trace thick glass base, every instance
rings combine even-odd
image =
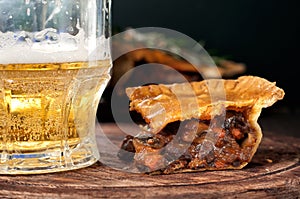
[[[25,151],[19,152],[15,151],[13,152],[5,150],[0,152],[0,174],[37,174],[58,172],[72,170],[82,168],[89,166],[93,164],[99,160],[99,153],[97,147],[93,144],[88,144],[80,142],[82,143],[71,146],[65,146],[59,148],[55,147],[51,149],[35,151]]]

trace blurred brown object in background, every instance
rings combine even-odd
[[[236,62],[217,56],[210,56],[205,50],[202,44],[180,34],[174,37],[159,33],[159,28],[157,33],[153,31],[144,33],[136,29],[128,29],[128,30],[114,36],[112,40],[113,67],[112,74],[112,78],[110,83],[110,87],[114,87],[118,81],[125,73],[138,66],[145,64],[158,64],[166,66],[160,70],[159,67],[153,68],[152,74],[163,76],[163,78],[158,80],[172,79],[172,81],[164,83],[172,83],[186,81],[197,81],[209,78],[231,78],[235,76],[243,74],[246,70],[245,64]],[[171,71],[177,71],[186,78],[184,80],[174,79],[174,72]],[[147,79],[150,75],[147,69],[147,74],[139,74],[141,79],[144,75]],[[130,78],[129,74],[126,78]]]
[[[161,64],[165,65],[179,72],[189,81],[198,81],[203,79],[201,74],[210,74],[209,70],[215,70],[211,67],[201,67],[197,68],[192,64],[185,60],[179,58],[161,50],[145,49],[137,49],[139,50],[132,51],[120,57],[114,61],[113,66],[113,71],[111,83],[113,87],[116,83],[126,72],[135,67],[142,64],[152,63]],[[212,57],[219,71],[221,77],[225,78],[229,78],[238,75],[243,74],[246,70],[245,64],[241,63],[237,63],[233,61],[220,58],[216,57]],[[165,70],[162,69],[159,73],[163,72],[166,79],[168,79],[168,76],[172,75],[171,71]],[[209,78],[219,78],[213,75]],[[147,76],[150,74],[145,74],[143,75]],[[120,47],[114,46],[118,49]]]

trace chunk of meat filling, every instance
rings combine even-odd
[[[175,172],[179,170],[219,169],[239,167],[242,163],[249,162],[251,155],[251,151],[255,140],[245,142],[252,132],[250,126],[247,122],[242,112],[231,111],[227,111],[225,119],[218,116],[209,121],[198,120],[194,119],[184,121],[180,123],[178,122],[171,123],[158,134],[147,134],[149,137],[129,136],[123,141],[122,149],[139,155],[133,156],[134,161],[139,165],[143,165],[149,168],[148,171],[155,171],[156,167],[148,162],[162,162],[165,154],[174,157],[178,157],[176,160],[167,165],[164,169],[160,169],[160,172],[167,174]],[[176,149],[183,146],[187,146],[185,151]],[[151,157],[147,153],[152,153]],[[222,124],[218,123],[222,120]]]

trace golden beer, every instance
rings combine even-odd
[[[95,136],[96,113],[101,96],[110,79],[111,64],[112,60],[110,52],[111,20],[110,16],[111,0],[80,0],[46,1],[0,0],[0,140],[0,174],[36,174],[72,170],[89,166],[96,162],[100,158]]]
[[[95,129],[96,113],[101,96],[110,78],[110,74],[111,64],[110,60],[101,60],[92,62],[41,63],[35,64],[28,63],[22,64],[0,64],[0,155],[1,153],[0,165],[7,165],[8,173],[19,172],[30,173],[31,168],[36,170],[32,172],[48,172],[47,169],[51,169],[51,172],[65,170],[69,167],[76,168],[80,168],[90,164],[98,160],[99,156],[95,139]]]

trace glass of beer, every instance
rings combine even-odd
[[[99,153],[95,137],[95,124],[97,120],[96,115],[98,104],[106,86],[110,80],[112,63],[110,49],[110,16],[111,0],[0,0],[0,174],[34,174],[56,172],[77,169],[89,166],[99,160]]]

